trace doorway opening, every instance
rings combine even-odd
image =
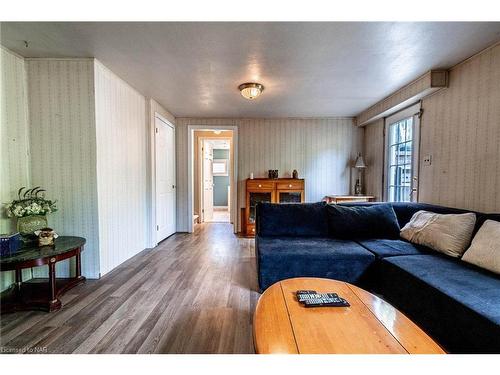
[[[232,208],[233,196],[232,191],[234,184],[234,165],[233,130],[217,129],[202,129],[193,131],[193,149],[194,153],[193,158],[194,164],[193,173],[193,223],[215,222],[233,223]]]

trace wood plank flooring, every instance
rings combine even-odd
[[[49,353],[253,353],[252,326],[252,317],[259,294],[255,266],[254,243],[253,239],[239,238],[233,234],[231,224],[219,223],[196,225],[195,234],[175,234],[153,249],[143,251],[99,280],[92,280],[71,290],[62,297],[63,308],[56,313],[34,312],[21,312],[2,315],[0,322],[0,345],[3,351],[37,347]]]

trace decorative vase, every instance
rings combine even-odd
[[[18,218],[17,223],[17,228],[18,232],[25,235],[29,234],[33,234],[36,230],[48,227],[46,216],[38,215],[33,215],[31,216],[27,216]]]

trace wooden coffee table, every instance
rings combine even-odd
[[[336,353],[383,354],[387,353],[406,354],[443,354],[444,350],[407,317],[382,299],[360,288],[345,282],[327,279],[313,278],[295,278],[278,282],[267,289],[259,299],[254,316],[254,341],[256,352],[261,354],[274,353],[306,354],[321,353]],[[297,302],[295,295],[296,290],[315,290],[319,292],[336,292],[350,303],[351,307],[323,307],[307,308]]]

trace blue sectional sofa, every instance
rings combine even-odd
[[[454,353],[500,353],[500,276],[422,246],[414,245],[391,235],[384,237],[370,230],[351,233],[346,237],[337,229],[348,223],[336,222],[333,228],[329,207],[323,203],[282,205],[270,204],[258,204],[256,216],[256,252],[259,287],[263,290],[278,281],[293,277],[320,277],[342,280],[355,284],[380,295],[406,314],[448,351]],[[439,213],[463,213],[468,211],[420,203],[362,203],[347,206],[392,207],[399,227],[403,227],[416,211],[423,210]],[[474,235],[486,219],[500,221],[500,214],[476,213],[476,224]],[[363,233],[362,238],[356,238],[355,233]],[[367,226],[380,225],[376,223]]]

